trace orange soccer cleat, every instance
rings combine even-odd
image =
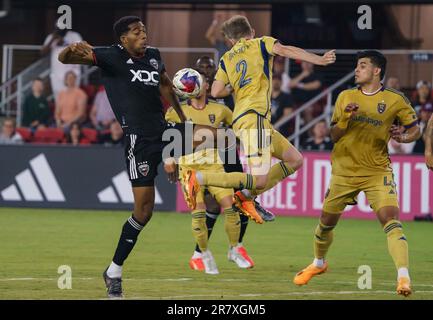
[[[410,279],[406,277],[401,277],[398,279],[397,292],[398,294],[406,297],[410,295],[412,293],[412,289],[410,287]]]
[[[296,274],[293,281],[295,285],[301,286],[306,284],[310,281],[313,276],[319,275],[326,272],[328,267],[328,264],[325,260],[324,266],[321,268],[317,267],[313,264],[311,264],[301,271]]]
[[[201,255],[199,256],[201,257],[195,257],[197,258],[192,257],[189,262],[189,265],[191,269],[199,271],[204,271],[205,269],[205,268]]]
[[[254,221],[259,224],[263,224],[264,222],[263,218],[261,216],[257,211],[253,199],[249,199],[243,195],[241,191],[237,191],[234,196],[234,205],[237,211],[247,216]]]
[[[185,197],[188,207],[192,210],[196,208],[196,196],[200,190],[200,186],[197,180],[195,171],[193,170],[187,170],[183,175],[182,180],[183,178],[182,185],[183,190]]]

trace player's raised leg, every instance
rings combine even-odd
[[[408,245],[406,237],[403,232],[403,228],[401,223],[398,219],[399,215],[399,208],[394,206],[386,206],[378,210],[377,216],[387,237],[388,246],[388,250],[394,262],[398,273],[397,278],[397,293],[404,296],[409,296],[412,292],[408,268],[409,266],[409,262]]]
[[[138,236],[144,227],[151,218],[154,206],[154,198],[155,194],[154,190],[154,186],[145,186],[143,187],[133,187],[134,203],[134,211],[131,217],[124,223],[118,244],[112,261],[110,265],[103,274],[107,289],[107,293],[110,298],[122,297],[122,270],[124,262],[127,258],[134,247],[137,241]]]

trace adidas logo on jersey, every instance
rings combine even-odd
[[[144,70],[134,70],[130,69],[130,70],[133,75],[133,79],[132,77],[131,82],[139,81],[142,82],[147,85],[158,85],[159,83],[159,74],[156,70],[151,72]]]
[[[126,62],[128,64],[133,64],[134,63],[130,57]]]
[[[29,161],[31,169],[26,169],[19,173],[15,176],[16,184],[12,184],[0,192],[1,196],[4,201],[22,201],[22,196],[25,201],[34,201],[41,202],[45,200],[49,202],[66,202],[65,197],[49,164],[44,154],[40,154]]]

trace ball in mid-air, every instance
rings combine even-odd
[[[179,97],[184,99],[193,98],[197,97],[200,94],[203,83],[202,77],[200,73],[193,69],[189,68],[185,68],[180,70],[174,75],[173,82],[174,91]]]

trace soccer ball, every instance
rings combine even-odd
[[[173,87],[175,92],[180,98],[184,99],[195,98],[200,94],[203,83],[202,77],[200,73],[193,69],[189,68],[185,68],[180,70],[174,75],[173,82]]]

